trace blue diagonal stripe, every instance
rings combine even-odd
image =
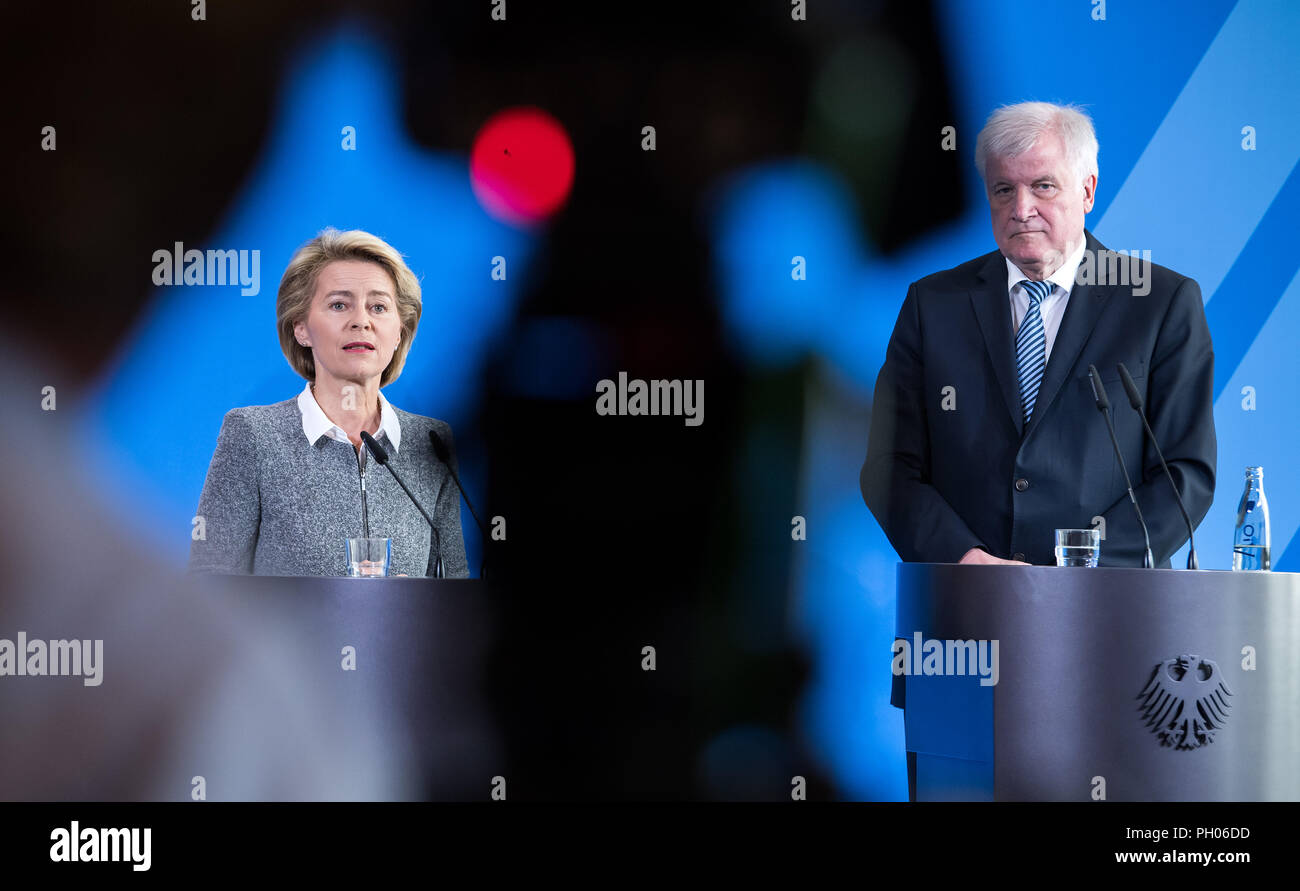
[[[1235,7],[1094,231],[1110,248],[1149,249],[1153,261],[1198,279],[1206,301],[1211,301],[1300,156],[1300,121],[1296,97],[1300,95],[1300,66],[1295,63],[1296,47],[1300,40],[1300,4],[1291,0],[1242,0]],[[1255,127],[1256,150],[1243,150],[1243,126]]]
[[[1214,397],[1216,402],[1281,298],[1285,286],[1300,268],[1300,253],[1296,240],[1300,235],[1300,163],[1292,171],[1248,243],[1228,273],[1213,299],[1206,304],[1206,315],[1213,338],[1215,357]]]

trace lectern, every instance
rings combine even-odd
[[[367,750],[385,761],[385,769],[399,765],[408,785],[395,793],[403,799],[487,800],[490,778],[504,768],[488,690],[488,673],[498,616],[499,593],[490,582],[425,578],[345,578],[227,575],[204,577],[204,595],[222,598],[238,608],[240,619],[285,644],[277,658],[303,684],[302,697],[320,707],[330,706],[346,723],[346,732],[368,742]],[[322,788],[315,794],[326,799],[338,797],[333,788]],[[240,769],[233,761],[212,768]],[[253,699],[250,690],[233,693]],[[370,765],[356,763],[355,770],[366,770]]]
[[[916,758],[916,800],[1300,800],[1300,574],[1142,569],[899,564],[895,670],[904,686],[906,747]]]

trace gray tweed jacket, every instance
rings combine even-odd
[[[431,528],[389,472],[366,453],[364,471],[352,446],[323,435],[314,443],[307,442],[296,398],[271,405],[234,408],[225,415],[196,514],[204,518],[205,540],[192,540],[189,564],[190,571],[272,575],[338,576],[347,575],[345,538],[366,534],[393,538],[389,574],[434,575]],[[439,420],[395,409],[401,428],[400,453],[382,431],[375,437],[390,453],[390,462],[433,519],[441,534],[441,550],[446,578],[469,576],[461,527],[459,490],[431,447],[428,432],[434,428],[452,450],[451,461],[458,471],[449,425]],[[362,477],[364,473],[367,530],[363,530]]]

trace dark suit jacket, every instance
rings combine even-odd
[[[921,279],[910,287],[897,321],[875,389],[867,456],[859,478],[866,502],[903,560],[954,563],[973,547],[982,546],[996,556],[1054,565],[1054,529],[1091,527],[1095,515],[1106,521],[1099,563],[1104,566],[1142,566],[1144,542],[1089,381],[1088,365],[1096,365],[1109,394],[1117,437],[1148,527],[1156,566],[1166,566],[1188,534],[1156,454],[1122,388],[1115,364],[1124,362],[1144,397],[1149,418],[1194,525],[1204,519],[1213,498],[1217,452],[1212,406],[1213,350],[1197,282],[1158,265],[1147,264],[1149,295],[1133,296],[1133,286],[1076,284],[1071,291],[1027,430],[1022,423],[1005,261],[996,251],[959,266]],[[1087,245],[1104,268],[1109,252],[1087,231]],[[944,408],[946,387],[953,387],[955,406]]]

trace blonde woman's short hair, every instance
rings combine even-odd
[[[376,263],[393,278],[396,290],[394,297],[401,322],[401,336],[391,361],[381,374],[380,387],[384,386],[399,378],[415,334],[422,311],[421,287],[418,280],[397,250],[379,237],[361,230],[341,231],[330,226],[299,248],[290,261],[280,281],[276,305],[277,327],[282,350],[293,369],[307,381],[314,381],[316,369],[311,349],[300,344],[295,338],[294,326],[309,314],[320,271],[329,263],[342,260],[352,260]]]

